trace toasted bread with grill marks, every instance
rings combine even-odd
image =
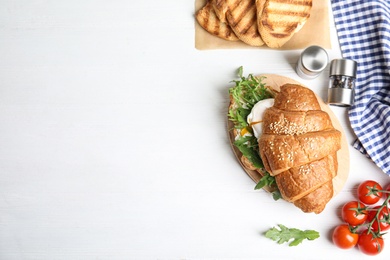
[[[240,1],[234,0],[210,0],[212,6],[217,16],[220,20],[222,22],[227,23],[226,14],[229,9],[233,9],[238,5]]]
[[[208,32],[220,38],[230,41],[239,41],[239,38],[235,35],[233,31],[228,24],[221,22],[217,16],[212,6],[210,1],[208,1],[205,6],[198,11],[195,16],[200,26]]]
[[[249,45],[254,46],[261,46],[265,44],[261,37],[258,28],[257,21],[256,0],[236,0],[230,2],[233,3],[229,7],[226,12],[226,18],[230,26],[238,38]]]
[[[272,48],[281,48],[285,43],[291,39],[293,35],[301,29],[309,18],[312,7],[312,0],[256,0],[258,30],[262,38],[266,45]]]

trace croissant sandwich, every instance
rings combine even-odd
[[[236,155],[240,155],[241,164],[246,170],[257,171],[262,177],[259,183],[260,187],[267,185],[269,190],[278,194],[285,200],[292,203],[304,212],[313,212],[317,214],[323,211],[326,205],[333,196],[333,178],[337,176],[338,168],[337,153],[341,148],[341,132],[334,128],[330,116],[322,110],[315,94],[308,88],[295,84],[286,84],[280,87],[280,91],[273,90],[261,83],[261,79],[251,76],[245,78],[241,76],[241,81],[236,81],[236,86],[230,90],[229,120],[233,125],[234,148],[240,151]]]

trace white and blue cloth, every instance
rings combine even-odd
[[[355,60],[358,64],[354,104],[350,107],[348,112],[350,123],[357,137],[353,145],[357,149],[368,157],[387,174],[390,175],[390,0],[331,0],[331,5],[335,21],[336,28],[343,58]]]

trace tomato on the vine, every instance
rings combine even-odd
[[[332,237],[333,243],[337,246],[342,249],[348,249],[353,247],[357,244],[359,236],[358,234],[352,232],[347,224],[343,224],[338,226],[334,229]]]
[[[384,194],[384,199],[385,199],[390,196],[390,183],[383,189],[389,193],[384,193],[383,196]]]
[[[369,211],[367,220],[370,222],[373,220],[372,229],[376,232],[378,232],[380,227],[380,232],[382,232],[390,229],[390,210],[388,207],[384,207],[378,212],[378,211],[381,207],[382,206],[377,206],[370,210]],[[377,213],[379,214],[378,215],[377,220],[374,220]]]
[[[372,180],[367,180],[363,182],[358,186],[358,192],[357,190],[359,200],[364,203],[370,205],[377,203],[381,198],[383,196],[381,191],[382,189],[381,185],[377,182]]]
[[[367,214],[366,205],[358,201],[350,201],[343,205],[341,212],[341,216],[344,221],[353,226],[356,226],[362,224],[366,221],[367,217]]]
[[[358,244],[358,248],[364,253],[368,255],[376,255],[380,253],[383,249],[384,245],[384,241],[382,237],[377,237],[371,232],[370,232],[366,229],[359,235]]]

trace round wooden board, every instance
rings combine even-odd
[[[342,136],[341,141],[341,149],[337,152],[338,164],[338,171],[337,176],[333,180],[334,196],[338,194],[342,189],[348,177],[349,171],[349,150],[348,145],[345,134],[338,120],[331,109],[329,107],[318,95],[316,95],[322,109],[324,111],[328,113],[332,121],[334,127],[341,132]],[[306,87],[299,82],[290,78],[274,74],[262,74],[258,76],[263,76],[265,77],[263,81],[266,85],[278,91],[279,91],[281,86],[287,83],[296,84]],[[233,150],[235,155],[245,172],[257,183],[261,179],[262,175],[258,172],[254,170],[250,170],[243,166],[241,159],[242,154],[233,144],[235,137],[233,133],[233,123],[228,119],[228,125],[229,139]]]

